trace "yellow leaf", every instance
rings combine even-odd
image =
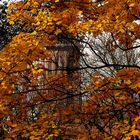
[[[33,45],[37,46],[39,44],[39,40],[33,40]]]
[[[115,96],[119,96],[121,93],[122,92],[119,92],[115,93]]]
[[[136,135],[140,136],[138,135],[140,135],[140,131],[138,130],[134,130],[130,133],[135,136]]]
[[[42,73],[43,71],[43,69],[39,69],[38,72],[38,73]]]
[[[100,23],[96,26],[99,28],[101,28],[102,24]]]
[[[59,0],[55,0],[55,2],[59,2]]]
[[[132,83],[130,80],[125,81],[126,84],[129,85]]]
[[[30,136],[30,139],[33,140],[34,140],[35,136]]]
[[[38,33],[35,31],[30,34],[32,35],[36,35]]]
[[[54,7],[56,6],[51,6],[52,9],[56,8]]]
[[[9,24],[12,25],[14,24],[14,21],[9,21]]]
[[[36,13],[37,10],[36,9],[32,9],[31,11],[32,13]]]
[[[116,16],[116,19],[120,18],[118,17],[120,16]]]
[[[36,24],[36,25],[40,25],[40,24],[39,20]]]
[[[134,3],[132,3],[128,5],[130,6],[128,7],[133,7],[137,4]]]
[[[11,63],[12,62],[7,62],[7,65],[10,65]]]
[[[131,86],[133,88],[140,88],[140,83],[137,83]]]
[[[62,24],[62,21],[59,21],[55,23],[58,25]]]
[[[34,7],[38,7],[39,5],[39,3],[38,2],[34,2],[33,5]]]
[[[57,35],[62,32],[60,29],[58,29],[55,31],[55,35]]]
[[[79,12],[76,14],[80,15],[84,12],[80,11],[77,11]]]

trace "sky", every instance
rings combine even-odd
[[[14,1],[18,1],[16,0],[0,0],[0,4],[2,4],[4,2],[8,2],[9,3]]]

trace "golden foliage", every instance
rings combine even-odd
[[[48,62],[53,59],[50,51],[46,49],[46,46],[53,47],[57,44],[60,44],[59,35],[65,34],[73,38],[77,39],[77,35],[91,33],[97,36],[104,32],[108,32],[114,35],[115,39],[125,47],[124,50],[131,48],[139,36],[139,25],[134,21],[139,20],[140,11],[139,0],[103,0],[101,1],[83,0],[25,0],[27,1],[11,3],[8,7],[8,16],[9,24],[15,26],[17,23],[23,27],[23,31],[14,36],[10,42],[1,50],[0,61],[0,113],[1,125],[9,135],[5,136],[8,140],[10,138],[23,137],[29,138],[32,140],[49,140],[57,138],[66,139],[71,138],[77,140],[88,140],[92,139],[99,140],[113,140],[117,139],[127,140],[136,137],[140,137],[140,115],[139,111],[140,79],[140,73],[139,68],[124,68],[117,73],[115,77],[104,77],[100,74],[93,74],[90,78],[90,82],[81,87],[76,83],[77,77],[75,76],[75,72],[72,71],[73,75],[72,77],[71,71],[66,72],[65,68],[62,72],[57,73],[50,71],[44,65],[39,65],[37,62],[44,60]],[[80,101],[85,97],[85,93],[89,98],[85,101]],[[77,98],[82,95],[84,97]]]

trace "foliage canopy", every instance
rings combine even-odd
[[[140,138],[140,76],[139,53],[140,41],[139,43],[140,31],[139,21],[140,19],[140,0],[86,0],[22,0],[24,1],[14,2],[8,5],[7,13],[1,13],[7,16],[1,26],[3,27],[8,25],[11,32],[14,27],[14,33],[9,35],[6,27],[6,35],[10,36],[10,39],[4,43],[4,47],[0,52],[0,118],[1,138],[6,139],[13,139],[48,140],[74,139],[75,140],[131,140]],[[72,46],[65,53],[57,50],[64,48],[64,51],[68,46]],[[57,55],[62,55],[68,62],[64,62]],[[85,52],[86,48],[90,53],[89,57]],[[0,34],[0,39],[6,40]],[[49,63],[54,69],[48,67]],[[0,33],[4,29],[1,28]]]

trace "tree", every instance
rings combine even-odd
[[[7,17],[7,3],[5,0],[4,2],[0,4],[0,14],[1,12],[0,17],[0,34],[1,32],[0,39],[0,49],[1,49],[7,44],[8,44],[14,35],[18,34],[19,31],[21,31],[21,28],[18,24],[14,25],[10,24],[8,21],[6,15]]]
[[[10,41],[4,47],[1,51],[0,60],[0,99],[0,110],[1,128],[8,134],[4,137],[16,139],[24,138],[33,140],[38,139],[76,139],[84,140],[105,139],[110,140],[114,139],[118,140],[123,139],[138,139],[140,135],[139,131],[140,127],[139,123],[140,121],[139,107],[140,101],[139,93],[140,83],[139,77],[140,75],[138,59],[139,55],[134,52],[139,46],[139,25],[137,22],[139,19],[139,0],[124,0],[120,1],[108,0],[97,1],[85,0],[43,0],[39,1],[35,0],[29,0],[11,3],[8,7],[8,14],[7,16],[9,24],[14,26],[18,24],[23,29],[19,33],[14,35]],[[59,49],[61,43],[64,43],[73,47],[68,51],[72,52],[68,60],[69,65],[60,66],[54,60],[52,51],[57,45]],[[89,60],[83,51],[86,46],[91,50],[92,61]],[[42,61],[54,63],[57,65],[56,69],[46,67]],[[79,78],[80,85],[75,82]],[[73,102],[67,102],[69,99],[73,99]],[[117,52],[123,60],[118,58]],[[130,60],[130,56],[136,58]],[[85,80],[85,75],[89,77]],[[87,100],[85,96],[89,96]],[[79,62],[73,63],[75,61]]]

